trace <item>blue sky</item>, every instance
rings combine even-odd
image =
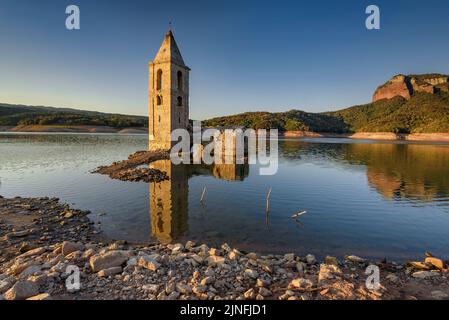
[[[187,65],[192,69],[190,77],[190,100],[191,118],[197,119],[256,110],[283,111],[295,108],[313,112],[324,111],[369,102],[376,87],[395,74],[406,73],[449,72],[447,23],[449,19],[449,0],[416,1],[408,0],[368,1],[245,1],[221,0],[171,1],[43,0],[39,1],[0,0],[0,102],[71,107],[108,112],[145,115],[147,111],[148,62],[153,59],[168,28],[168,22],[172,20],[174,34]],[[65,7],[70,4],[79,5],[81,13],[81,31],[70,31],[65,28]],[[369,31],[365,28],[365,8],[371,4],[379,5],[381,12],[381,30]]]

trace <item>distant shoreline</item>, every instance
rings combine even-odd
[[[106,126],[73,125],[50,125],[46,126],[36,125],[22,125],[20,126],[0,126],[0,132],[23,132],[27,133],[29,132],[40,133],[38,132],[47,133],[108,133],[131,134],[147,134],[148,132],[147,128],[138,128],[134,127],[126,128],[118,128]]]
[[[370,132],[348,133],[335,133],[317,132],[295,131],[284,131],[279,136],[293,138],[344,138],[348,139],[396,141],[429,142],[445,142],[449,143],[449,133],[425,133],[399,134],[387,132]],[[72,125],[51,125],[47,126],[35,125],[23,125],[21,126],[0,126],[0,132],[31,133],[107,133],[130,134],[148,134],[148,128],[137,128],[133,127],[127,128],[118,128],[106,126]]]
[[[408,141],[435,142],[449,142],[449,133],[423,133],[403,134],[399,134],[387,132],[367,132],[339,134],[337,133],[324,133],[297,131],[287,131],[282,133],[282,136],[287,137],[321,138],[344,138],[353,139],[374,140],[397,141]]]

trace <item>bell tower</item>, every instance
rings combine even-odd
[[[189,121],[189,69],[185,64],[171,30],[169,30],[165,36],[164,40],[154,60],[149,63],[149,150],[170,150],[172,146],[175,142],[172,143],[170,137],[172,131],[179,128],[188,129]]]

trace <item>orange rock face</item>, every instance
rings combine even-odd
[[[373,101],[377,101],[383,99],[390,99],[397,96],[401,96],[406,99],[409,100],[412,94],[412,90],[409,85],[406,77],[402,75],[394,77],[385,84],[377,89],[373,97]]]
[[[433,94],[449,83],[448,76],[440,75],[418,76],[413,76],[397,75],[382,86],[378,87],[373,97],[373,102],[383,99],[389,99],[400,96],[408,100],[412,97],[415,92],[423,92]]]

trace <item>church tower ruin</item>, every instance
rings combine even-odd
[[[170,136],[172,131],[179,128],[188,129],[189,121],[189,69],[185,64],[175,40],[171,29],[165,36],[164,40],[154,60],[149,63],[149,150],[169,150],[177,142],[171,142]]]

